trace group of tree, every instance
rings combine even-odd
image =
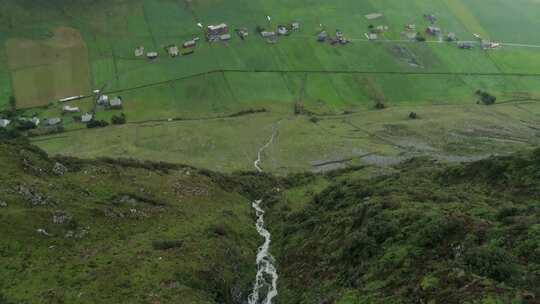
[[[476,91],[476,95],[479,96],[480,100],[478,102],[483,104],[486,105],[491,105],[495,103],[496,101],[496,97],[486,91],[483,91],[479,89],[479,90]]]
[[[111,119],[111,123],[114,125],[121,125],[126,123],[126,115],[123,113],[119,114],[121,115],[113,115]]]
[[[108,126],[110,124],[107,121],[103,120],[92,120],[86,124],[87,128],[100,128]]]

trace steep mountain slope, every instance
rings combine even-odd
[[[40,150],[26,143],[4,142],[0,146],[0,303],[245,303],[255,276],[255,253],[261,241],[254,228],[255,216],[249,205],[254,198],[263,199],[267,226],[272,234],[271,252],[275,257],[279,275],[277,303],[540,303],[540,150],[451,167],[425,159],[413,159],[382,174],[367,167],[352,168],[323,175],[301,174],[284,177],[253,173],[223,174],[172,164],[103,159],[90,161],[67,158],[50,158]]]
[[[280,227],[280,231],[274,231],[279,247],[276,252],[281,273],[281,303],[540,303],[540,149],[531,154],[491,159],[451,168],[423,159],[413,160],[398,167],[394,174],[369,179],[358,177],[359,171],[355,170],[322,178],[314,177],[287,191],[286,199],[276,202],[270,227]],[[312,187],[316,183],[324,185],[330,181],[329,187]]]
[[[83,161],[72,159],[52,160],[40,151],[26,144],[2,143],[0,147],[0,200],[3,206],[0,211],[0,303],[238,303],[247,297],[255,272],[254,260],[259,238],[254,227],[249,201],[236,193],[227,193],[209,179],[193,168],[169,165],[142,163],[134,161]]]

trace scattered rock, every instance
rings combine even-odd
[[[8,205],[6,202],[2,201],[0,201],[0,208],[4,208],[9,206]]]
[[[57,161],[54,165],[53,170],[52,168],[53,173],[59,176],[61,176],[65,174],[69,170],[65,166],[58,162]]]
[[[84,227],[86,228],[79,229],[78,231],[74,230],[68,230],[64,236],[65,238],[69,239],[73,238],[74,239],[81,239],[87,235],[89,230],[89,227]]]
[[[39,234],[46,236],[52,236],[52,235],[48,233],[45,229],[40,228],[36,230]]]
[[[176,182],[173,186],[174,190],[177,195],[182,197],[187,196],[208,196],[210,191],[209,191],[208,187],[201,185],[196,185],[178,182]]]
[[[66,214],[65,212],[60,211],[55,213],[54,212],[52,220],[54,224],[63,224],[71,220],[71,217]]]
[[[25,186],[21,185],[16,188],[17,193],[21,195],[22,196],[24,200],[28,201],[32,206],[45,205],[48,203],[47,198],[42,195],[36,191]]]

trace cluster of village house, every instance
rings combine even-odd
[[[110,99],[107,95],[101,95],[97,90],[97,95],[96,106],[106,109],[115,110],[122,109],[123,105],[122,97],[118,96]],[[41,123],[44,126],[56,126],[61,125],[63,121],[61,117],[53,117],[41,120],[36,116],[30,118],[20,117],[16,119],[21,122],[31,122],[36,127],[40,126]],[[83,123],[89,123],[94,119],[95,113],[95,109],[94,112],[86,112],[79,116],[75,116],[75,119]],[[67,115],[72,114],[77,115],[81,113],[80,107],[65,105],[62,108],[62,115]],[[6,119],[0,119],[0,128],[7,128],[13,121]],[[76,100],[81,98],[84,96],[75,96],[72,97],[61,99],[60,102],[66,102]]]
[[[300,23],[295,21],[285,25],[278,25],[276,30],[266,30],[262,28],[258,29],[259,35],[269,43],[277,43],[280,36],[290,35],[294,31],[300,30]],[[211,25],[207,26],[205,35],[208,42],[225,41],[229,41],[232,37],[228,25],[224,23],[216,25]],[[196,46],[200,38],[198,37],[184,42],[181,46],[173,45],[168,45],[165,48],[170,57],[193,54]],[[328,41],[331,45],[346,44],[351,43],[340,30],[336,30],[334,37],[331,37],[326,30],[321,30],[317,35],[317,41],[322,42]],[[106,95],[100,95],[98,91],[94,91],[97,96],[97,106],[101,106],[109,109],[122,109],[122,101],[121,97],[116,97],[111,99]],[[443,39],[442,29],[437,26],[437,17],[432,14],[424,14],[423,18],[431,24],[426,28],[425,33]],[[365,35],[368,40],[373,41],[378,40],[380,35],[389,30],[389,27],[385,25],[370,25],[368,31]],[[459,41],[455,33],[450,32],[443,38],[449,42],[456,42],[458,48],[463,49],[472,49],[476,43],[472,41]],[[416,40],[420,34],[417,29],[415,24],[406,24],[402,36],[411,40]],[[494,42],[481,38],[479,34],[473,34],[480,42],[481,49],[491,49],[501,47],[500,43]],[[145,56],[149,59],[156,59],[160,54],[156,51],[150,51],[145,53],[145,48],[141,46],[135,49],[135,56],[140,57]],[[243,40],[247,39],[249,34],[247,28],[237,28],[234,32]],[[62,119],[57,117],[45,119],[44,125],[52,126],[61,124]],[[63,107],[63,114],[72,114],[81,112],[79,108],[67,105]],[[94,113],[88,112],[81,115],[80,120],[83,123],[88,123],[94,119]],[[367,20],[374,21],[383,17],[382,13],[373,13],[365,15]],[[37,127],[41,121],[37,116],[30,119],[24,118],[18,118],[21,120],[30,121]],[[7,119],[0,119],[0,128],[5,128],[12,122]],[[65,102],[81,98],[84,96],[75,96],[59,100]],[[198,26],[202,28],[202,24],[198,23]],[[267,20],[271,21],[269,15]]]
[[[424,14],[424,18],[431,24],[425,30],[426,34],[444,39],[449,42],[456,42],[457,47],[463,49],[472,49],[476,43],[472,41],[459,41],[455,33],[449,32],[444,38],[441,28],[436,25],[437,21],[437,17],[432,14]],[[280,36],[285,36],[300,29],[300,23],[295,21],[285,25],[278,25],[275,30],[268,30],[258,27],[257,31],[260,36],[270,43],[277,43]],[[232,39],[229,27],[225,22],[217,25],[207,25],[205,33],[205,37],[208,42],[227,41]],[[189,55],[195,53],[195,48],[200,38],[196,37],[179,45],[170,44],[165,47],[167,54],[172,57],[176,57],[182,55]],[[341,30],[336,30],[335,36],[329,35],[328,31],[324,29],[317,33],[317,41],[322,42],[328,42],[332,45],[347,44],[352,41],[346,38]],[[374,41],[378,40],[383,33],[389,30],[388,25],[370,25],[367,33],[364,34],[367,40]],[[146,51],[144,45],[136,48],[134,52],[136,57],[141,57],[145,56],[149,59],[155,59],[159,57],[159,52],[155,50]],[[406,38],[412,40],[418,39],[420,35],[416,28],[416,24],[406,24],[405,31],[401,34]],[[483,39],[475,33],[475,37],[480,40],[480,46],[484,49],[490,49],[500,47],[500,44]],[[247,28],[237,28],[233,31],[244,41],[249,35]],[[383,13],[372,13],[365,15],[367,20],[374,21],[383,17]],[[203,28],[202,24],[198,23],[199,28]],[[272,19],[267,15],[269,21]]]
[[[261,29],[259,32],[260,36],[270,43],[277,43],[279,36],[284,36],[288,35],[292,32],[300,29],[300,23],[296,21],[286,25],[278,25],[275,31]],[[232,35],[229,26],[225,23],[214,25],[208,25],[205,32],[206,41],[211,42],[216,42],[220,41],[225,42],[232,39]],[[165,46],[166,53],[171,57],[183,56],[193,54],[200,37],[195,37],[195,38],[185,41],[180,45],[173,44]],[[159,58],[159,54],[156,50],[146,51],[144,46],[139,46],[134,50],[135,57],[145,57],[151,60]],[[248,29],[244,27],[234,29],[234,31],[239,38],[243,40],[247,39],[249,35]],[[198,26],[202,28],[202,24],[198,23]]]
[[[455,42],[458,48],[463,49],[473,49],[476,41],[459,41],[457,35],[451,31],[444,36],[440,27],[436,25],[438,20],[434,14],[424,14],[424,18],[430,25],[426,26],[425,33],[428,35],[438,37],[442,40],[444,39],[448,42]],[[365,35],[368,40],[373,41],[379,39],[379,35],[389,30],[389,27],[385,25],[378,25],[376,26],[370,25],[368,31]],[[420,37],[420,32],[418,32],[415,24],[405,24],[405,30],[400,34],[405,38],[412,40],[416,40]],[[484,39],[478,34],[473,34],[475,38],[480,41],[480,47],[485,50],[490,49],[500,48],[502,44]],[[372,14],[365,15],[366,19],[371,20],[376,20],[384,16],[380,13],[374,13]]]

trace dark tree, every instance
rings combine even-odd
[[[111,119],[111,123],[114,125],[118,125],[125,124],[126,122],[126,115],[123,113],[119,114],[121,115],[113,115]]]
[[[476,93],[480,98],[479,103],[481,102],[482,103],[485,105],[491,105],[495,103],[497,98],[493,95],[485,91],[479,90],[477,90]]]
[[[87,126],[86,124],[87,128],[98,128],[105,127],[109,125],[109,123],[103,120],[93,120],[89,122],[88,121]]]

